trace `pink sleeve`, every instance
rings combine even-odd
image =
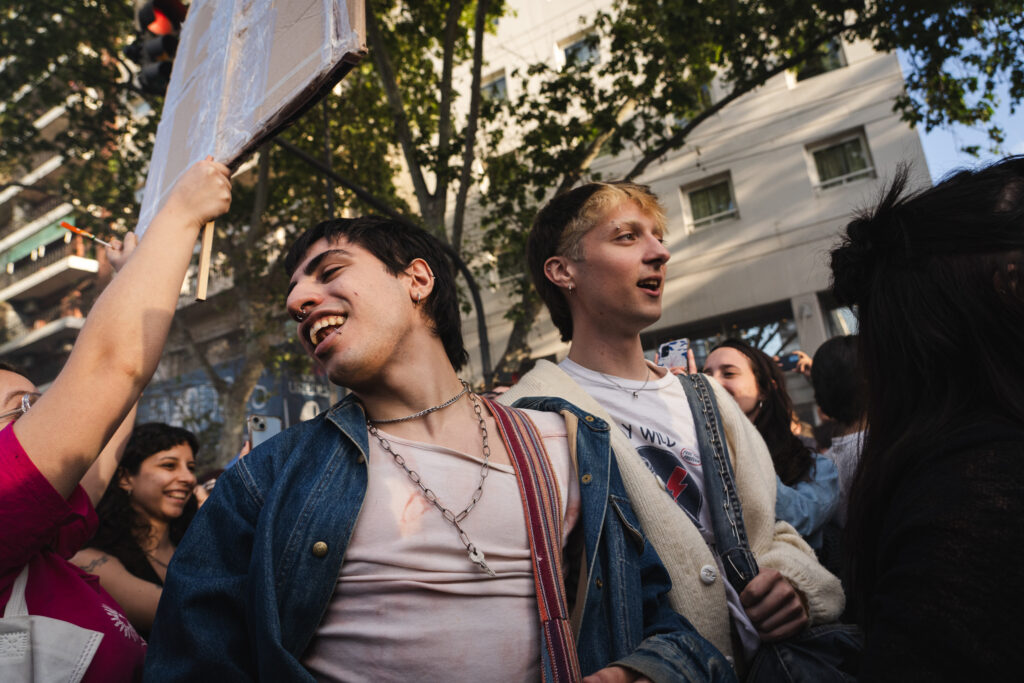
[[[39,471],[19,443],[12,428],[13,422],[0,432],[0,590],[4,589],[27,562],[47,545],[67,559],[90,538],[96,527],[96,515],[83,489],[77,486],[69,501],[65,500]]]

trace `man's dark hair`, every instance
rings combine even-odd
[[[832,338],[822,344],[814,354],[812,370],[812,379],[815,401],[824,413],[843,426],[853,425],[863,419],[866,409],[866,385],[863,375],[858,366],[857,338],[854,334]]]
[[[382,262],[390,274],[396,276],[404,271],[418,257],[428,264],[435,278],[432,293],[422,302],[422,309],[432,323],[432,330],[441,340],[448,358],[455,370],[459,370],[468,360],[461,331],[461,318],[452,262],[444,244],[424,230],[390,219],[374,216],[350,219],[346,218],[333,219],[321,222],[302,235],[292,244],[285,258],[284,265],[289,278],[303,260],[310,247],[322,238],[332,243],[343,237],[349,242],[365,249]]]
[[[627,201],[633,201],[644,211],[653,217],[663,231],[665,227],[665,211],[648,186],[622,181],[590,183],[555,196],[537,213],[528,238],[526,252],[529,271],[535,288],[548,309],[552,321],[559,331],[563,342],[573,338],[573,322],[568,304],[561,289],[548,279],[544,271],[544,264],[551,256],[562,255],[578,261],[583,259],[581,239],[611,209]]]

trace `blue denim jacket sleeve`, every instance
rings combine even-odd
[[[245,484],[246,465],[241,462],[219,478],[214,493],[197,514],[172,559],[151,635],[143,679],[148,682],[197,680],[244,681],[257,679],[256,664],[246,626],[249,567],[259,503],[254,490]]]
[[[788,522],[804,537],[811,538],[831,519],[839,503],[839,476],[837,468],[831,459],[816,453],[812,479],[808,481],[801,481],[792,486],[784,485],[777,476],[776,518]]]

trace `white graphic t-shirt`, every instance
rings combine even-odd
[[[704,498],[704,477],[693,419],[687,400],[678,378],[670,372],[659,378],[652,373],[647,382],[607,376],[566,359],[559,366],[608,411],[651,471],[670,495],[696,525],[709,545],[714,542],[710,517]]]
[[[692,413],[685,393],[678,377],[668,372],[660,378],[654,372],[663,370],[653,365],[648,381],[630,380],[606,375],[586,368],[566,358],[558,365],[605,409],[626,435],[642,459],[666,490],[695,524],[714,555],[724,584],[728,606],[736,632],[747,660],[751,660],[761,642],[757,632],[742,606],[738,594],[725,577],[724,568],[716,550],[709,509],[704,497],[705,481]]]

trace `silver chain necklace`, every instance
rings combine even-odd
[[[391,454],[394,460],[420,489],[426,499],[440,511],[445,520],[454,526],[461,542],[465,545],[469,560],[477,565],[490,576],[496,576],[495,572],[487,565],[484,553],[475,546],[461,526],[462,522],[481,499],[485,481],[489,472],[489,461],[490,453],[487,429],[480,405],[475,395],[470,392],[470,397],[478,421],[483,443],[483,461],[480,472],[480,479],[468,505],[460,513],[455,513],[441,503],[435,493],[423,484],[420,474],[408,467],[404,458],[394,451],[389,441],[382,436],[377,428],[368,419],[367,424],[368,431],[377,439],[384,450]],[[468,385],[463,382],[464,386],[468,389]]]
[[[460,379],[463,388],[459,393],[441,404],[428,408],[407,416],[398,418],[380,419],[368,419],[368,422],[372,422],[378,424],[389,424],[409,421],[446,408],[458,401],[464,395],[469,392],[469,387],[468,383]]]
[[[642,392],[647,386],[651,376],[651,371],[649,365],[647,368],[647,374],[644,382],[639,389],[628,389],[617,383],[612,377],[600,372],[598,373],[614,386],[622,391],[627,392],[632,394],[633,399],[639,399],[639,392]]]

